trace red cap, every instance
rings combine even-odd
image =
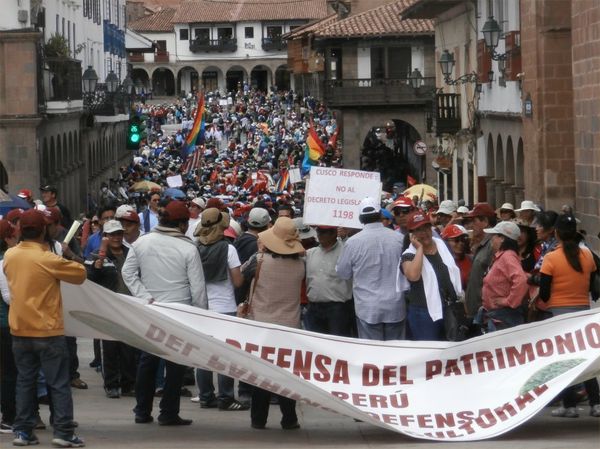
[[[5,217],[5,219],[12,223],[14,223],[15,220],[20,219],[24,211],[24,210],[19,208],[17,209],[13,209],[8,212]]]
[[[460,235],[468,235],[468,231],[464,227],[460,225],[453,224],[445,227],[440,236],[445,240],[452,239],[462,236]]]
[[[33,195],[31,190],[27,189],[21,189],[18,193],[18,195],[17,196],[24,199],[28,199],[32,198]]]
[[[190,218],[190,214],[187,206],[185,202],[181,201],[170,201],[165,208],[165,214],[169,220],[177,221],[182,220],[186,220]]]
[[[140,219],[138,214],[133,211],[127,211],[122,214],[118,219],[119,220],[123,220],[136,223],[140,223]]]
[[[21,229],[35,229],[40,231],[44,229],[46,225],[46,217],[44,213],[38,210],[34,209],[30,209],[22,213],[20,224]]]
[[[15,228],[8,220],[4,219],[3,219],[1,220],[0,221],[0,240],[3,240],[7,238],[13,237],[15,234],[16,229]]]
[[[206,204],[206,209],[211,208],[216,208],[222,211],[226,209],[226,208],[223,201],[219,198],[215,198],[213,197],[208,200]]]
[[[406,226],[409,231],[412,231],[420,227],[431,224],[429,216],[420,211],[416,211],[409,215]]]
[[[337,229],[337,226],[322,225],[318,225],[317,227],[316,225],[316,229],[329,230]]]
[[[238,237],[236,232],[234,228],[230,226],[224,231],[224,236],[227,237],[235,239]]]
[[[406,208],[413,208],[414,204],[410,198],[405,197],[401,197],[397,198],[392,205],[392,210],[397,207]]]
[[[47,225],[48,224],[52,224],[60,222],[61,218],[61,214],[60,210],[56,207],[47,207],[43,212],[45,216]]]
[[[488,217],[495,217],[496,213],[494,209],[487,203],[477,203],[469,213],[465,216],[470,218],[483,216]]]

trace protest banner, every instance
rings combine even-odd
[[[297,183],[302,181],[302,178],[301,173],[299,168],[291,168],[289,171],[289,175],[290,183],[293,184]]]
[[[87,280],[82,286],[61,283],[67,335],[119,340],[177,363],[212,370],[309,405],[335,412],[413,437],[441,441],[474,441],[498,436],[518,426],[536,414],[567,386],[595,376],[600,372],[600,311],[593,310],[563,315],[547,320],[492,333],[458,343],[446,342],[374,341],[331,336],[218,314],[186,305],[167,303],[146,304],[141,300],[112,292]]]
[[[380,173],[372,172],[325,167],[310,167],[310,181],[307,186],[305,197],[304,213],[303,220],[305,224],[338,226],[352,228],[362,228],[359,218],[359,204],[364,198],[369,197],[379,200],[381,195]]]
[[[174,175],[176,176],[171,176],[166,178],[167,183],[169,188],[175,188],[183,186],[183,182],[182,177],[181,175]]]

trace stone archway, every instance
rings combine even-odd
[[[383,190],[391,192],[395,185],[403,184],[397,188],[402,189],[406,187],[408,175],[421,182],[424,165],[424,157],[415,155],[413,148],[416,141],[421,140],[421,135],[413,125],[400,119],[393,119],[369,129],[363,142],[361,153],[361,170],[380,172],[383,185]]]
[[[502,184],[504,180],[505,164],[502,136],[498,135],[496,143],[495,158],[495,189],[496,193],[495,198],[497,206],[505,202],[504,186]]]
[[[241,66],[237,65],[236,66],[232,66],[227,70],[225,78],[226,78],[226,92],[235,92],[241,89],[243,85],[248,79],[248,74],[245,68]]]
[[[185,92],[185,94],[198,91],[200,86],[199,83],[199,75],[198,71],[194,67],[186,66],[181,68],[178,72],[177,77],[177,93],[181,95]]]
[[[290,71],[287,65],[280,65],[275,71],[275,79],[274,83],[276,90],[281,91],[289,91],[291,88],[291,76]]]
[[[272,84],[272,76],[271,69],[265,65],[256,65],[252,70],[250,74],[250,86],[264,92],[268,92]]]
[[[523,146],[523,142],[522,138],[519,138],[517,149],[516,163],[515,165],[516,169],[515,178],[515,185],[518,187],[524,187],[524,161]]]
[[[510,135],[507,140],[506,147],[506,153],[505,172],[504,179],[507,184],[513,185],[515,182],[515,160],[514,156],[513,143]]]
[[[152,74],[152,96],[175,96],[175,78],[173,72],[168,68],[163,67],[159,67],[154,70]]]
[[[493,177],[495,173],[494,162],[495,164],[494,153],[494,147],[493,138],[490,132],[488,136],[486,151],[486,161],[487,165],[486,170],[486,175],[489,177]]]
[[[224,79],[223,72],[219,67],[215,66],[209,66],[204,68],[201,75],[201,84],[205,92],[215,92],[220,90],[224,83],[223,80]]]
[[[138,95],[142,93],[142,92],[147,93],[150,88],[150,80],[148,72],[143,68],[134,68],[131,75],[134,86]]]

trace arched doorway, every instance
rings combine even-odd
[[[269,86],[269,75],[270,71],[269,68],[263,65],[255,66],[251,72],[250,81],[251,87],[267,93]]]
[[[275,72],[275,86],[277,90],[282,91],[288,91],[291,89],[290,72],[287,65],[282,65],[277,68]]]
[[[235,92],[241,89],[245,80],[247,79],[247,74],[244,68],[240,66],[234,66],[229,68],[226,74],[226,88],[227,92]]]
[[[222,77],[222,71],[217,67],[213,66],[209,66],[203,70],[202,75],[202,85],[206,93],[207,92],[214,92],[219,90],[219,81]]]
[[[181,95],[197,91],[199,87],[199,75],[196,69],[192,67],[186,66],[179,70],[177,77],[177,93]]]
[[[141,94],[143,89],[146,94],[150,87],[149,75],[145,69],[138,68],[134,68],[131,75],[137,94]]]
[[[384,191],[390,192],[395,188],[404,190],[407,183],[407,176],[409,175],[416,180],[422,181],[424,161],[422,156],[417,156],[413,150],[415,142],[422,139],[419,133],[409,122],[394,119],[370,129],[364,141],[361,151],[361,170],[380,172]]]
[[[516,163],[515,165],[516,169],[515,184],[518,187],[524,187],[524,161],[523,146],[523,142],[522,138],[519,138],[517,149]]]
[[[0,189],[4,190],[6,192],[8,189],[8,184],[9,180],[7,171],[1,161],[0,162]]]
[[[175,81],[173,73],[167,68],[162,67],[155,70],[152,75],[152,96],[171,96],[175,95]]]
[[[504,178],[506,183],[513,185],[515,182],[515,169],[514,154],[512,138],[509,136],[507,140],[506,147],[506,157],[505,170],[505,174]]]

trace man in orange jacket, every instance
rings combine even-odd
[[[20,223],[22,242],[5,253],[4,270],[8,282],[11,299],[11,306],[9,314],[9,325],[13,341],[13,351],[18,372],[16,394],[17,413],[13,428],[15,433],[14,446],[25,446],[39,443],[33,431],[36,423],[35,397],[38,372],[42,369],[52,395],[52,408],[54,432],[52,443],[55,447],[84,447],[84,442],[73,433],[73,405],[70,387],[68,352],[65,339],[60,281],[81,284],[86,280],[86,271],[83,265],[65,259],[51,252],[45,240],[47,231],[45,217],[41,211],[31,209],[23,213]]]

